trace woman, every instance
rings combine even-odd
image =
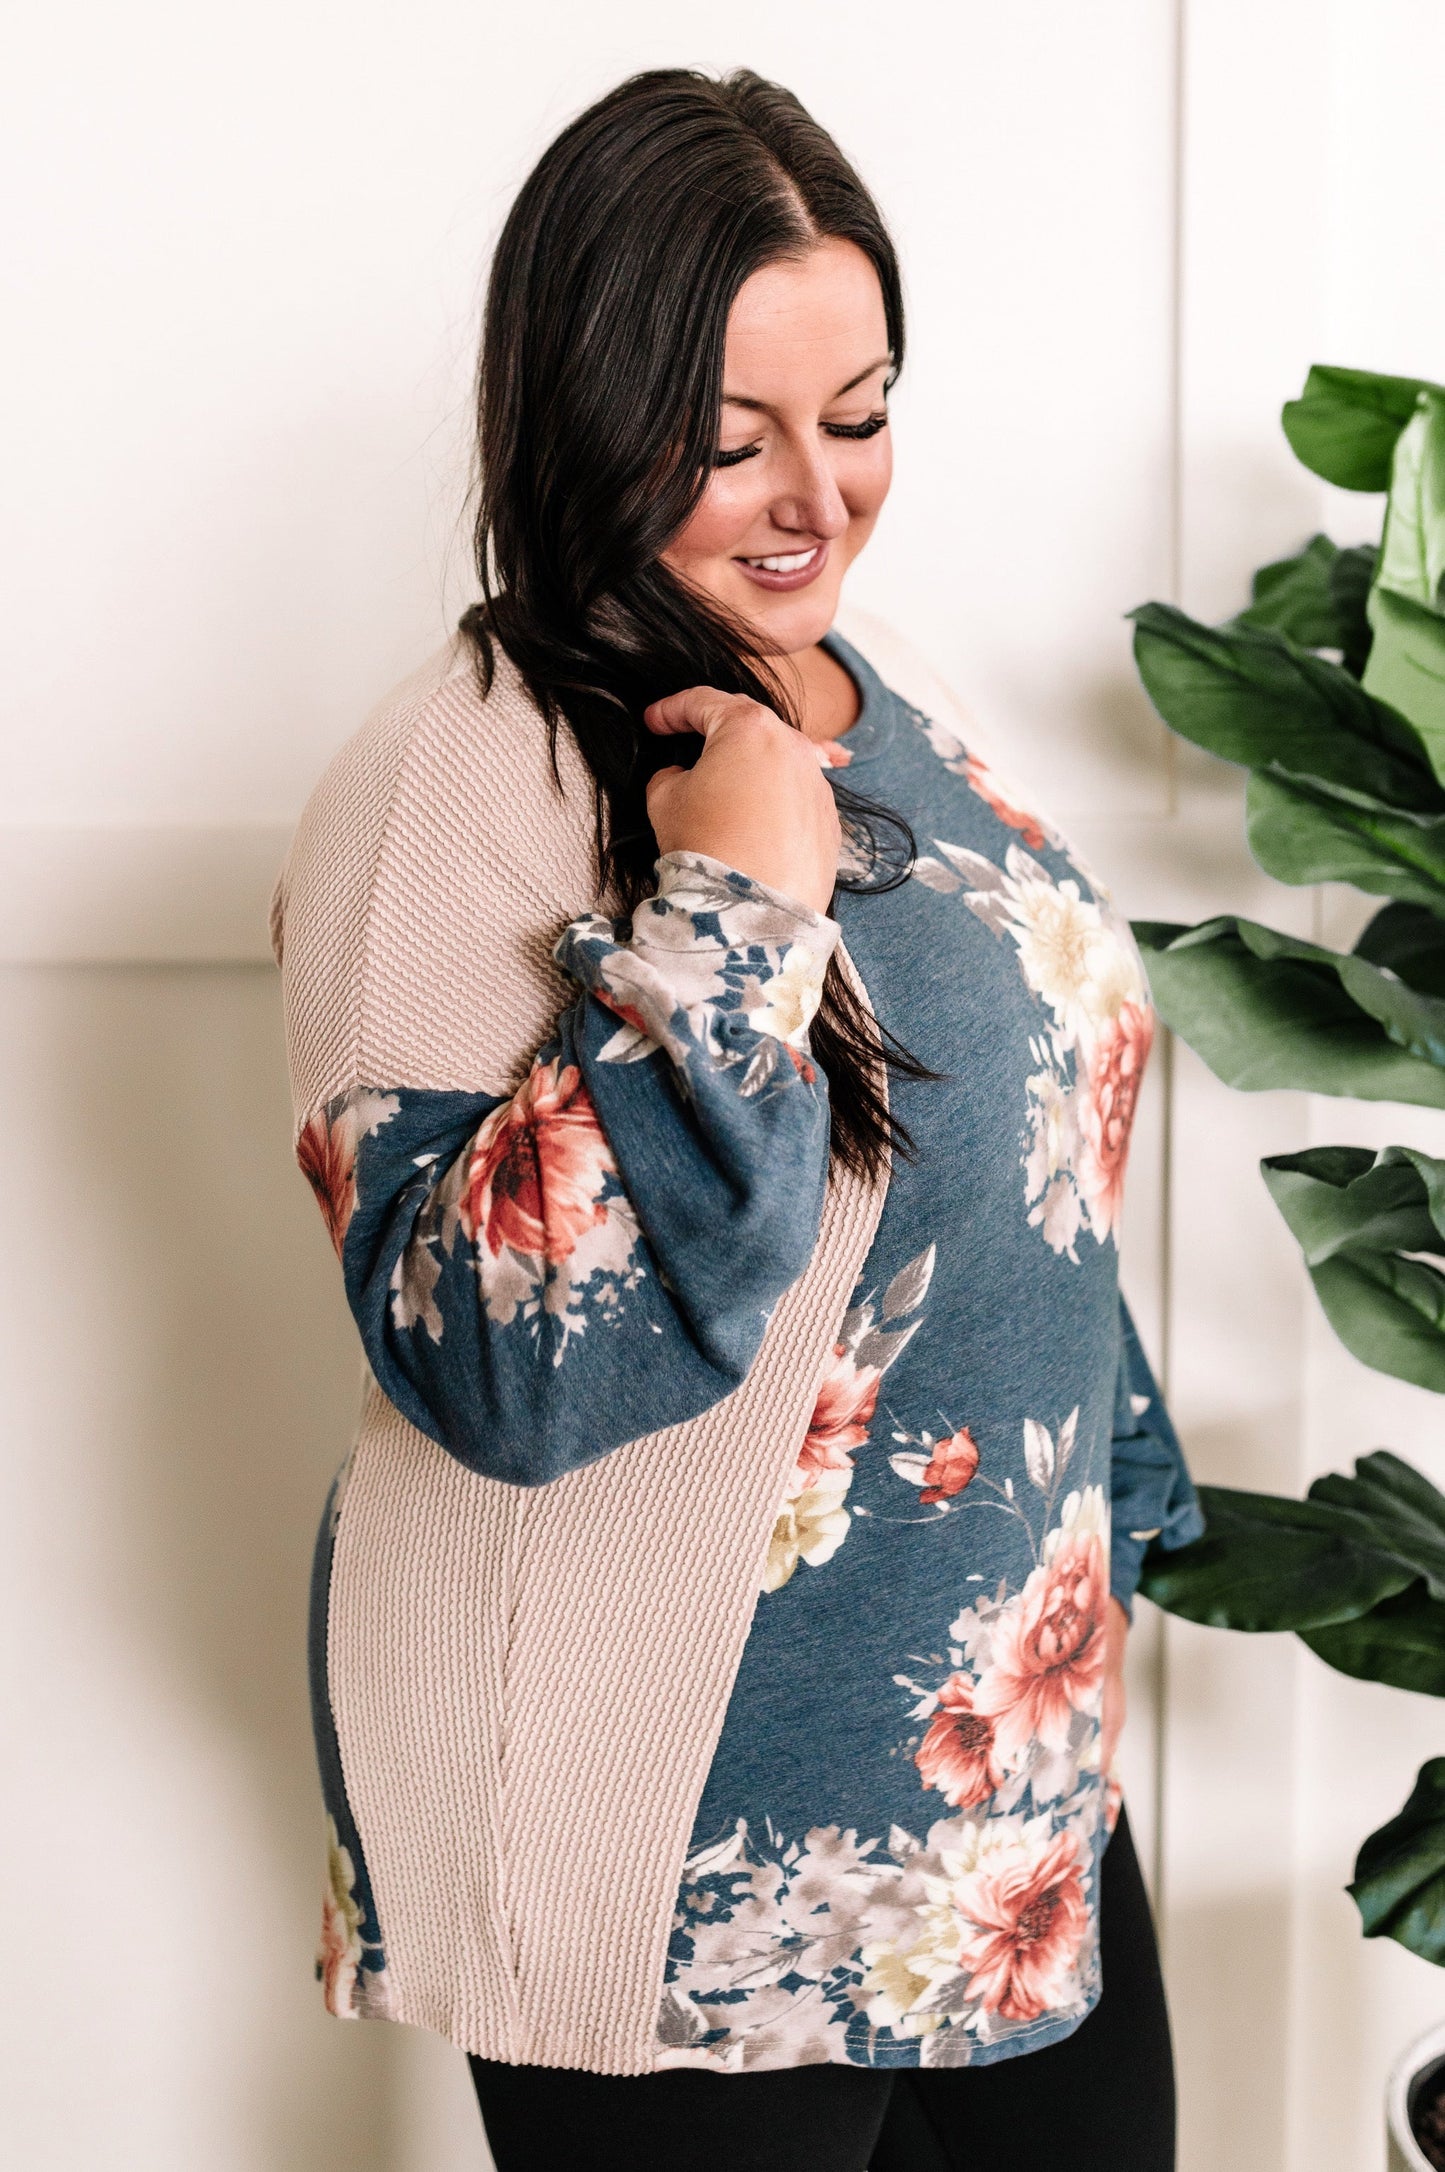
[[[857,649],[833,629],[843,575],[870,536],[891,477],[886,398],[904,354],[899,270],[877,209],[837,149],[788,93],[753,76],[661,71],[628,81],[562,133],[523,186],[491,273],[481,380],[480,603],[455,647],[388,702],[336,759],[305,814],[276,899],[301,1161],[326,1214],[370,1368],[358,1441],[327,1508],[313,1587],[313,1676],[332,1865],[320,1970],[331,2009],[436,2027],[467,2049],[498,2166],[1097,2166],[1153,2172],[1173,2161],[1169,2039],[1148,1912],[1123,1817],[1108,1839],[1124,1633],[1145,1544],[1181,1544],[1201,1527],[1177,1444],[1117,1290],[1116,1241],[1129,1127],[1151,1030],[1146,987],[1126,926],[1102,889],[970,749],[948,697],[878,628]]]

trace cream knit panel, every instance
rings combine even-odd
[[[410,1425],[371,1384],[341,1508],[333,1563],[328,1630],[328,1676],[346,1789],[371,1877],[387,1958],[392,2018],[426,2026],[493,2057],[508,2058],[517,2039],[515,1971],[507,1926],[499,1814],[504,1672],[512,1577],[526,1496],[477,1477]]]
[[[657,2056],[656,2025],[674,1906],[690,1833],[759,1594],[768,1543],[834,1341],[875,1231],[883,1193],[847,1176],[829,1186],[818,1247],[808,1270],[781,1300],[744,1385],[702,1418],[636,1442],[529,1498],[514,1590],[514,1630],[508,1660],[502,1796],[510,1923],[519,1981],[523,2060],[627,2073],[648,2070]]]
[[[403,1421],[374,1390],[340,1513],[328,1637],[331,1691],[349,1799],[361,1837],[384,1939],[395,2018],[434,2028],[468,2050],[504,2060],[631,2074],[651,2068],[671,1918],[690,1831],[757,1600],[769,1536],[840,1322],[875,1229],[882,1194],[849,1178],[831,1188],[814,1262],[779,1304],[748,1381],[702,1418],[628,1444],[593,1466],[541,1489],[517,1489],[468,1471]]]
[[[507,658],[499,656],[493,688],[483,702],[473,672],[454,673],[434,695],[413,726],[380,847],[361,992],[360,1084],[511,1093],[577,992],[550,955],[566,923],[597,904],[593,784],[568,731],[558,730],[560,785],[551,765],[545,723]]]
[[[625,1446],[543,1489],[513,1488],[467,1470],[402,1419],[372,1388],[337,1524],[328,1637],[330,1684],[344,1776],[376,1899],[395,2013],[490,2057],[631,2073],[651,2067],[671,1915],[690,1830],[752,1617],[773,1520],[882,1205],[883,1190],[844,1176],[829,1185],[813,1262],[777,1307],[749,1379],[703,1417]],[[505,659],[487,701],[454,656],[409,688],[338,756],[305,818],[282,885],[288,1027],[298,1119],[348,1084],[510,1092],[573,992],[549,955],[560,926],[596,901],[590,779],[566,732],[559,735],[560,792],[540,717]]]
[[[369,923],[382,841],[401,769],[417,723],[430,697],[460,659],[452,649],[435,658],[379,706],[333,760],[307,803],[277,885],[271,917],[272,942],[280,963],[295,1124],[298,1131],[316,1108],[355,1080]]]

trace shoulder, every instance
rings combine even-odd
[[[279,956],[291,919],[304,902],[340,904],[355,894],[372,894],[389,874],[445,885],[463,860],[468,878],[476,878],[489,864],[550,858],[565,844],[592,832],[591,781],[566,730],[558,731],[555,768],[545,721],[506,654],[498,652],[490,686],[483,692],[471,644],[458,636],[382,698],[331,760],[303,810],[273,900],[273,932]]]
[[[272,902],[273,943],[282,968],[298,1105],[350,1078],[357,1065],[387,1082],[488,1088],[519,1059],[506,1020],[523,1036],[545,1026],[560,985],[549,952],[562,924],[595,902],[594,802],[590,777],[567,731],[558,731],[555,772],[545,721],[509,659],[499,653],[491,685],[484,694],[470,644],[458,638],[390,692],[335,755],[304,809]]]
[[[955,740],[958,748],[987,755],[988,750],[973,713],[915,644],[886,619],[864,608],[849,604],[840,609],[837,620],[838,631],[864,657],[894,694]]]
[[[893,693],[915,712],[927,741],[945,772],[986,802],[1006,828],[1018,832],[1033,850],[1047,844],[1065,856],[1076,858],[1058,824],[1043,806],[1032,782],[1017,779],[1006,759],[1000,762],[995,750],[995,737],[981,727],[975,711],[961,699],[916,646],[883,618],[850,605],[838,614],[838,631],[859,651]],[[1080,870],[1096,889],[1097,880],[1079,863]]]

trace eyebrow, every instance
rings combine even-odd
[[[892,354],[886,354],[859,372],[832,395],[833,399],[840,398],[875,374],[878,370],[891,364]],[[771,411],[769,403],[759,400],[724,392],[723,397],[724,404],[736,405],[750,410],[767,412]]]

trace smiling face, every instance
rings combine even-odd
[[[797,655],[818,643],[833,623],[844,573],[870,537],[891,482],[891,449],[883,392],[891,365],[883,293],[869,258],[852,242],[829,238],[799,257],[768,265],[743,283],[728,318],[718,460],[698,505],[661,556],[672,571],[753,627],[759,656]]]

